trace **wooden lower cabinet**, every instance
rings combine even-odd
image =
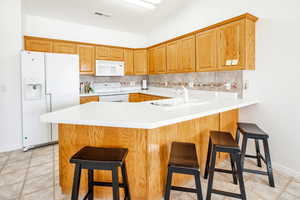
[[[60,185],[63,193],[70,194],[71,192],[74,169],[74,165],[69,162],[70,157],[83,147],[89,145],[99,147],[128,148],[128,154],[126,160],[128,178],[132,200],[152,200],[161,199],[164,193],[169,156],[172,142],[189,142],[195,144],[201,172],[204,173],[209,139],[209,132],[212,130],[219,130],[219,126],[224,126],[228,130],[232,130],[238,120],[238,115],[234,114],[237,111],[229,111],[219,114],[219,113],[204,117],[178,123],[153,129],[120,128],[114,127],[88,126],[65,124],[59,124],[59,165]],[[175,174],[173,178],[173,185],[182,186],[194,179],[192,176]],[[95,181],[111,181],[111,173],[103,170],[95,170]],[[95,187],[95,196],[103,198],[111,198],[111,188]],[[81,195],[85,194],[87,190],[87,173],[83,169],[80,191]],[[123,198],[123,192],[121,192],[121,198]],[[120,176],[120,182],[122,181]]]
[[[133,94],[129,94],[129,102],[136,102],[151,101],[157,100],[168,99],[168,97],[158,96],[154,95],[150,95],[138,93],[131,93]]]
[[[100,100],[99,96],[87,96],[85,97],[80,97],[80,104],[83,104],[91,102],[99,102],[99,98]]]

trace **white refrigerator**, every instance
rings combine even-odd
[[[21,62],[22,114],[22,124],[23,146],[24,151],[39,146],[41,146],[57,142],[58,138],[57,124],[49,124],[40,122],[40,115],[45,113],[54,111],[79,104],[79,55],[63,54],[59,54],[38,52],[22,51],[21,54]]]

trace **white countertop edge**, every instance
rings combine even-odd
[[[50,123],[69,124],[77,125],[98,126],[111,127],[126,128],[147,129],[153,129],[174,124],[181,122],[199,118],[219,113],[248,106],[259,103],[259,101],[257,100],[249,100],[249,101],[230,106],[226,106],[221,108],[214,109],[210,111],[205,111],[198,113],[171,119],[170,120],[166,120],[154,123],[131,123],[117,122],[115,121],[111,123],[107,122],[100,122],[96,120],[94,121],[88,120],[90,121],[79,120],[81,121],[67,120],[60,120],[56,121],[54,120]],[[41,121],[47,123],[47,119],[43,119],[43,116],[41,116]]]

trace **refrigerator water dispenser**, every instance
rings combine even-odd
[[[39,81],[35,80],[31,80],[33,79],[25,81],[25,100],[40,100],[42,96],[42,85]]]

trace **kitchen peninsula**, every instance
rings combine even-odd
[[[50,113],[41,116],[41,122],[59,123],[59,159],[60,185],[64,193],[70,194],[72,187],[72,181],[74,166],[69,163],[69,158],[84,146],[113,147],[117,147],[128,148],[129,152],[126,161],[131,195],[133,200],[154,200],[162,198],[164,189],[167,165],[171,142],[175,141],[184,142],[192,142],[196,144],[198,156],[202,173],[203,173],[205,164],[208,145],[209,131],[214,130],[228,131],[235,135],[236,124],[239,114],[239,108],[252,105],[259,102],[255,99],[243,99],[237,98],[235,94],[218,92],[212,92],[196,91],[189,95],[193,102],[175,106],[167,107],[154,105],[149,101],[137,103],[99,102],[93,102],[76,106]],[[95,193],[97,197],[107,198],[111,197],[111,188],[95,188]],[[176,97],[176,93],[171,91],[167,92],[163,96],[160,90],[154,88],[142,93],[169,97],[171,98]],[[110,181],[111,174],[102,171],[95,173],[95,180]],[[181,175],[174,177],[174,184],[182,185],[193,177]],[[81,190],[81,194],[84,194],[87,189],[87,175],[85,171],[82,175]],[[224,155],[219,155],[219,160],[223,159]]]

